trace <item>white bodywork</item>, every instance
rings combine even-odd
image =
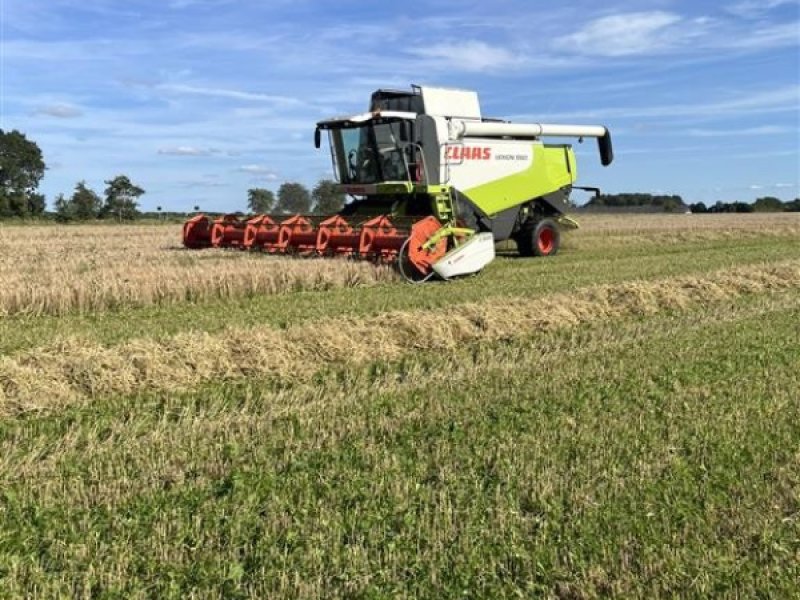
[[[539,142],[496,139],[471,139],[462,143],[449,143],[443,147],[440,162],[444,169],[441,180],[461,190],[467,190],[492,181],[496,181],[525,171],[533,166],[534,152],[533,144]]]
[[[476,273],[481,270],[495,258],[495,244],[493,235],[490,231],[474,234],[468,241],[449,252],[432,267],[435,273],[443,279],[449,279],[458,276]]]
[[[481,121],[481,112],[479,98],[477,92],[469,90],[420,86],[420,93],[422,97],[425,113],[431,116],[454,117],[465,119],[474,119]]]

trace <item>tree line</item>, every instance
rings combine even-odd
[[[739,201],[735,202],[723,202],[719,201],[712,205],[708,206],[701,202],[688,205],[693,213],[741,213],[764,212],[800,212],[800,198],[785,202],[775,197],[768,196],[758,198],[752,203],[748,203]]]
[[[667,212],[678,212],[686,209],[687,207],[680,195],[656,195],[644,193],[622,193],[620,194],[601,194],[594,197],[585,205],[589,207],[612,207],[616,208],[625,207],[654,207],[659,208]]]
[[[46,167],[40,147],[18,130],[7,132],[0,129],[0,218],[23,218],[51,216],[62,222],[101,219],[128,221],[140,218],[139,200],[146,192],[123,173],[103,182],[106,186],[102,196],[88,186],[85,181],[78,182],[70,195],[59,194],[54,200],[53,213],[46,212],[46,201],[43,194],[38,193],[38,186],[45,173]],[[276,193],[266,188],[252,188],[247,191],[247,208],[252,213],[266,213],[273,212],[286,214],[315,212],[326,214],[337,212],[345,204],[345,195],[338,190],[335,181],[323,179],[310,191],[301,183],[289,182],[282,184]],[[162,209],[159,205],[156,213],[161,215]],[[200,206],[194,206],[195,212],[200,210]]]
[[[139,209],[138,199],[145,193],[144,189],[136,185],[126,175],[119,175],[105,182],[107,186],[102,198],[83,181],[79,182],[71,196],[67,198],[62,194],[55,199],[55,220],[62,222],[101,219],[116,219],[120,221],[130,221],[144,216]],[[337,189],[336,182],[323,179],[310,191],[300,183],[288,182],[281,185],[277,193],[265,188],[252,188],[247,191],[247,207],[250,213],[257,214],[271,213],[290,214],[315,212],[325,214],[338,212],[344,205],[345,195]],[[197,204],[193,210],[198,213],[202,207]],[[163,208],[159,206],[156,214],[161,214]]]
[[[739,213],[762,212],[800,212],[800,198],[785,202],[775,197],[770,196],[758,198],[752,203],[738,201],[730,202],[719,201],[709,206],[702,202],[687,204],[680,195],[657,195],[642,193],[623,193],[621,194],[601,194],[591,199],[586,205],[590,207],[612,207],[616,208],[637,207],[655,207],[667,212],[680,212],[689,210],[693,213]]]
[[[270,190],[261,188],[249,189],[247,193],[247,205],[249,212],[254,214],[279,213],[284,214],[311,213],[328,214],[338,212],[345,205],[346,195],[338,189],[336,182],[328,179],[321,179],[310,192],[303,184],[293,182],[286,182],[279,187],[277,195]]]

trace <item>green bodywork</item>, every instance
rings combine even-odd
[[[533,160],[529,168],[522,172],[488,182],[472,188],[461,190],[473,203],[490,216],[566,187],[573,184],[577,176],[577,167],[574,152],[570,146],[547,146],[537,143],[532,145],[533,153]]]

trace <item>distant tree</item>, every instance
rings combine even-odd
[[[708,209],[706,205],[702,202],[697,202],[699,203],[694,203],[689,205],[691,212],[695,214],[700,214],[707,213]]]
[[[779,198],[767,196],[769,197],[762,197],[755,200],[753,207],[754,211],[759,212],[780,212],[784,210],[784,203]]]
[[[606,195],[602,194],[591,199],[586,206],[630,207],[651,207],[660,208],[667,212],[674,212],[685,211],[686,205],[680,195],[655,195],[644,193],[623,193],[621,194]]]
[[[311,204],[311,197],[307,188],[299,183],[288,182],[281,185],[278,191],[278,200],[277,211],[283,213],[305,213],[310,212]]]
[[[100,216],[103,218],[114,218],[120,221],[125,220],[133,220],[139,215],[138,206],[138,198],[145,193],[144,189],[132,183],[128,177],[124,175],[119,175],[110,180],[106,180],[105,201],[102,207]]]
[[[251,213],[260,214],[269,213],[273,208],[275,204],[275,194],[270,190],[262,188],[252,188],[247,191],[248,197],[248,207]]]
[[[16,130],[5,132],[0,128],[0,217],[17,216],[22,217],[40,214],[44,211],[45,205],[44,197],[35,192],[46,168],[41,151],[36,143],[27,139],[25,135]]]
[[[682,199],[677,196],[670,196],[666,197],[660,198],[658,203],[662,206],[665,212],[676,212],[685,211],[686,207],[683,203]]]
[[[727,203],[717,201],[713,206],[709,208],[709,212],[716,213],[751,213],[754,209],[752,204],[738,201]]]
[[[36,216],[41,215],[45,212],[46,204],[45,195],[37,193],[28,194],[27,203],[27,210],[28,216]]]
[[[98,218],[103,208],[103,202],[97,194],[86,185],[85,181],[82,181],[77,184],[74,192],[68,202],[71,204],[71,211],[74,219],[79,220],[86,220]]]
[[[65,222],[73,220],[75,217],[73,204],[65,198],[63,194],[59,194],[56,198],[54,202],[56,217],[56,221]]]
[[[346,195],[337,189],[337,182],[330,180],[324,179],[319,181],[312,191],[312,199],[314,203],[314,212],[322,214],[330,214],[338,212],[344,206]]]
[[[800,212],[800,198],[796,198],[796,199],[785,204],[784,209],[789,212]]]

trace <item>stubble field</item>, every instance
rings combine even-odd
[[[419,286],[403,285],[388,268],[345,261],[288,259],[229,251],[183,251],[177,226],[1,227],[0,236],[0,597],[473,597],[793,597],[800,588],[800,214],[768,215],[585,217],[551,260],[501,256],[477,278]]]

